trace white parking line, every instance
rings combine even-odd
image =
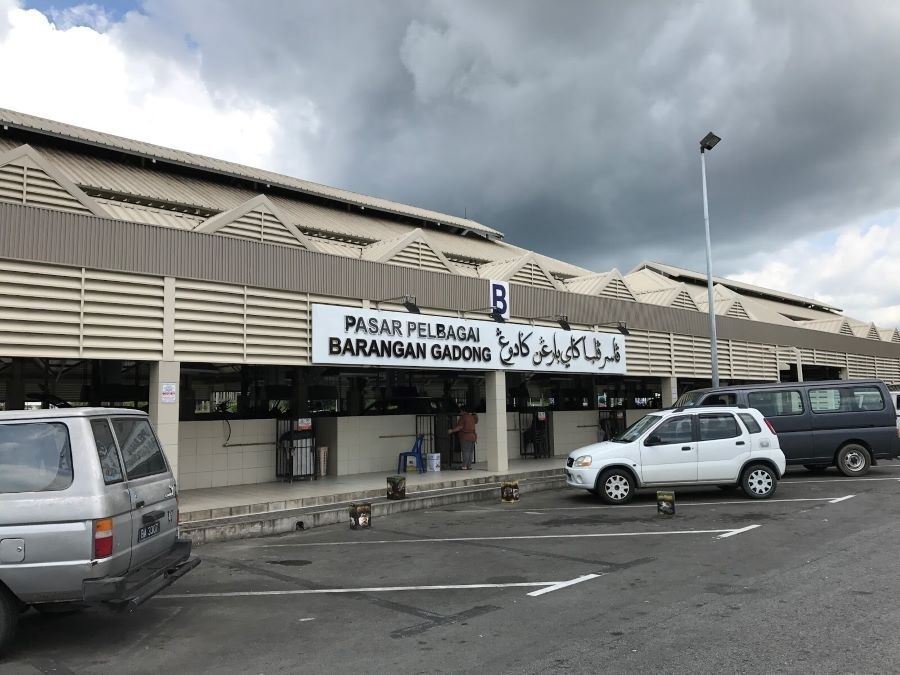
[[[823,483],[831,483],[835,484],[853,481],[900,481],[900,479],[883,477],[877,478],[862,478],[837,477],[830,479],[796,480],[783,480],[779,482],[779,485],[788,484],[800,484]]]
[[[854,497],[856,495],[846,495],[846,496],[830,500],[829,503],[831,504],[835,504],[849,499]]]
[[[757,523],[749,526],[731,531],[725,534],[720,535],[716,538],[720,539],[735,536],[740,534],[761,527]]]
[[[561,589],[589,580],[603,576],[602,574],[589,574],[567,581],[558,583],[533,592],[526,594],[531,597],[535,597]]]
[[[272,591],[245,591],[177,594],[157,595],[157,599],[227,598],[234,597],[254,597],[277,596],[331,594],[370,593],[409,591],[460,590],[485,589],[489,588],[540,587],[551,587],[570,583],[565,581],[549,581],[544,582],[485,583],[477,584],[376,587],[317,589],[299,589]]]
[[[619,509],[657,508],[656,502],[644,504],[614,505],[569,507],[553,507],[534,509],[527,511],[520,511],[503,507],[492,509],[473,509],[434,511],[429,512],[476,513],[524,513],[530,515],[540,515],[545,512],[558,511],[563,511]],[[735,501],[699,502],[681,501],[677,502],[678,508],[693,506],[744,505],[757,505],[777,503],[823,501],[828,501],[833,503],[834,497],[821,497],[819,498],[795,498],[754,500],[746,499]],[[850,497],[840,497],[841,500]]]
[[[333,546],[354,546],[427,543],[447,543],[489,541],[540,540],[629,537],[646,536],[718,534],[735,531],[730,529],[629,532],[614,532],[571,534],[472,537],[407,539],[361,541],[305,542],[262,545],[257,548],[283,548]]]

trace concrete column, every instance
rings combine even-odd
[[[800,350],[798,348],[794,348],[795,358],[796,356],[797,378],[797,382],[803,382],[803,369]]]
[[[176,479],[178,478],[178,445],[180,382],[180,363],[173,361],[160,361],[151,364],[149,383],[149,391],[150,417],[167,457]],[[171,388],[174,384],[174,394]]]
[[[664,377],[660,379],[661,384],[662,404],[663,408],[668,408],[673,406],[678,397],[677,381],[677,377]]]
[[[502,473],[508,472],[507,427],[506,400],[506,384],[505,371],[486,372],[485,387],[486,410],[483,419],[479,419],[478,440],[478,453],[480,457],[486,457],[488,471]]]
[[[839,379],[844,380],[850,379],[849,378],[849,368],[847,367],[843,367],[839,368]]]
[[[13,357],[8,373],[5,406],[5,410],[23,410],[25,406],[26,391],[24,373],[24,367],[23,359]]]

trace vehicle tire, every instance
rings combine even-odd
[[[15,631],[18,623],[20,612],[19,607],[16,601],[4,588],[0,587],[0,657],[4,654],[12,642]]]
[[[775,492],[777,485],[777,476],[774,470],[769,466],[765,464],[752,464],[745,468],[741,476],[741,487],[748,498],[757,499],[764,499],[769,497]]]
[[[821,474],[825,472],[829,467],[828,465],[805,465],[803,467],[814,474]]]
[[[838,469],[844,476],[853,477],[865,475],[869,470],[871,466],[871,459],[868,450],[862,445],[855,443],[849,443],[838,450],[836,462]]]
[[[608,504],[618,505],[627,503],[633,498],[635,489],[635,482],[629,471],[619,468],[612,468],[601,473],[598,479],[596,491],[601,500]]]

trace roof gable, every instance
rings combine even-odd
[[[225,235],[259,242],[292,246],[315,251],[319,249],[311,239],[290,223],[286,215],[264,195],[259,195],[234,208],[216,215],[200,224],[194,231],[202,233]]]
[[[693,311],[698,311],[699,309],[696,303],[688,291],[684,283],[665,288],[661,288],[657,290],[649,290],[635,294],[635,300],[639,302],[672,307]]]
[[[635,297],[619,270],[615,268],[607,273],[583,275],[566,280],[564,284],[569,291],[588,295],[631,301],[635,301]]]
[[[362,249],[361,259],[445,273],[458,273],[454,266],[441,252],[431,245],[425,232],[418,228],[403,236],[374,243]]]
[[[17,147],[0,154],[0,200],[44,208],[87,214],[103,217],[109,217],[108,213],[76,185],[66,178],[56,167],[28,144]]]
[[[562,284],[550,274],[533,253],[528,253],[522,256],[510,260],[486,263],[478,267],[479,277],[508,281],[521,284],[551,289],[563,290]]]

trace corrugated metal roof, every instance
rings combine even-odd
[[[95,131],[6,109],[0,108],[0,122],[6,125],[52,136],[61,137],[140,156],[277,186],[354,205],[475,231],[491,237],[503,237],[502,233],[475,221],[375,197],[360,194],[226,161]]]
[[[682,283],[648,269],[641,269],[631,272],[623,277],[634,293],[639,294],[671,289],[679,286]]]
[[[103,199],[94,198],[112,218],[133,222],[149,224],[188,230],[193,229],[205,220],[201,217],[144,206],[136,206],[132,204]]]
[[[839,308],[834,307],[817,300],[728,279],[714,276],[712,281],[736,289],[756,293],[772,298],[788,302],[809,305],[836,312],[843,311]],[[645,269],[655,270],[674,277],[682,277],[706,285],[706,275],[679,267],[650,261],[646,261],[633,268],[632,273]]]
[[[677,284],[671,287],[657,290],[652,290],[634,294],[637,302],[652,304],[663,306],[677,306],[679,305],[675,302],[682,293],[686,294],[686,301],[689,300],[692,309],[696,309],[696,304],[684,284]]]

